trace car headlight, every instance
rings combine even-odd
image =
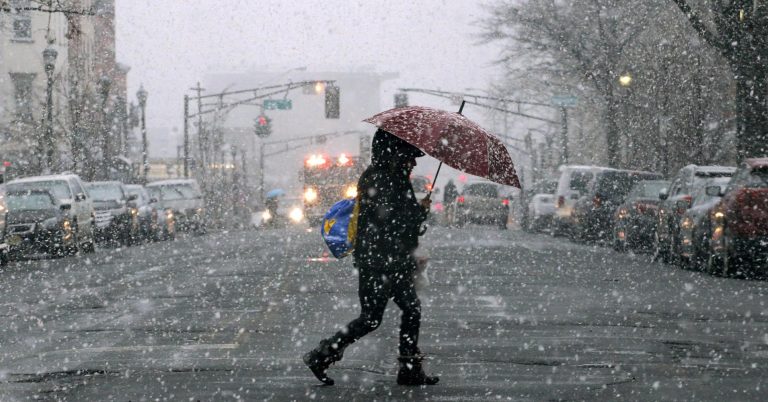
[[[166,219],[171,220],[174,218],[174,213],[172,209],[169,209],[165,211],[165,213]]]
[[[266,210],[262,212],[262,220],[266,222],[267,221],[269,221],[272,217],[271,213],[268,211],[270,210]]]
[[[625,219],[628,215],[628,211],[627,209],[622,207],[618,211],[618,219]]]
[[[195,211],[196,214],[198,215],[202,215],[203,213],[203,208],[197,208]]]
[[[318,196],[317,192],[315,189],[311,188],[307,188],[304,193],[304,200],[307,202],[313,202],[317,200]]]
[[[685,217],[681,222],[681,228],[684,229],[691,229],[693,226],[693,220],[689,217]]]
[[[356,185],[352,184],[354,185],[350,185],[344,190],[344,194],[345,198],[356,198],[357,196],[357,189]]]
[[[289,217],[293,222],[298,223],[302,221],[304,216],[303,213],[302,209],[298,207],[294,207],[289,213]]]

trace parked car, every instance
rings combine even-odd
[[[564,165],[559,167],[560,174],[555,195],[555,214],[553,218],[553,231],[555,235],[564,234],[570,234],[574,226],[573,211],[573,207],[578,199],[588,190],[588,186],[598,172],[611,169],[609,168],[592,166]]]
[[[764,276],[768,273],[768,158],[746,159],[734,175],[718,203],[712,210],[713,227],[710,244],[711,251],[707,266],[709,272],[713,273],[753,275]],[[713,195],[719,188],[713,187],[708,192]]]
[[[731,178],[725,177],[718,177],[702,182],[700,187],[694,189],[692,196],[692,206],[684,214],[681,220],[680,227],[681,242],[680,247],[680,255],[677,259],[682,267],[697,269],[706,265],[710,252],[710,236],[712,232],[712,211],[721,198],[720,194],[724,191]],[[716,190],[712,190],[712,186],[716,186]]]
[[[572,214],[574,227],[571,233],[574,238],[584,240],[596,240],[609,238],[613,233],[614,213],[623,202],[634,185],[642,180],[657,180],[662,178],[661,174],[650,172],[626,170],[617,170],[611,169],[595,173],[595,177],[581,196],[574,205]]]
[[[46,190],[33,189],[25,190],[9,191],[5,193],[5,203],[8,209],[6,214],[5,241],[7,245],[6,257],[9,261],[43,253],[54,255],[74,254],[77,250],[73,228],[67,212],[72,208],[71,204],[58,204],[55,198]]]
[[[135,196],[136,198],[128,203],[130,206],[137,209],[139,221],[139,236],[143,239],[150,241],[155,241],[171,239],[175,239],[175,229],[173,211],[169,209],[162,209],[158,208],[158,200],[151,197],[145,188],[140,185],[124,185],[129,196]]]
[[[615,210],[613,217],[613,238],[612,245],[615,250],[620,251],[631,249],[650,248],[653,242],[653,234],[656,230],[658,205],[660,201],[658,195],[661,190],[668,187],[670,181],[660,180],[644,180],[635,184],[623,203]]]
[[[197,182],[193,179],[173,179],[153,182],[148,184],[146,188],[151,197],[158,200],[158,208],[167,210],[170,209],[173,213],[176,230],[188,231],[192,231],[198,234],[204,234],[206,229],[204,203],[201,191]]]
[[[528,199],[527,208],[524,218],[526,229],[533,231],[549,230],[552,224],[552,221],[556,211],[555,204],[555,194],[557,187],[557,181],[553,180],[545,180],[535,185],[525,198]]]
[[[86,188],[93,200],[94,207],[95,235],[98,241],[117,241],[125,245],[131,244],[138,238],[139,232],[138,210],[129,205],[129,201],[133,201],[136,197],[128,195],[123,184],[116,181],[86,182]]]
[[[680,169],[672,179],[669,187],[659,194],[660,201],[658,213],[658,222],[654,240],[654,247],[655,257],[666,262],[673,262],[680,254],[679,249],[681,242],[679,230],[680,221],[685,212],[691,206],[693,189],[703,186],[701,182],[718,177],[731,177],[735,171],[736,167],[714,166],[705,166],[689,165]]]
[[[479,182],[465,185],[461,193],[457,198],[454,219],[456,225],[463,226],[468,223],[491,224],[498,225],[501,229],[506,229],[509,212],[509,199],[501,197],[499,193],[499,185],[488,182]]]
[[[524,198],[525,208],[523,212],[523,227],[528,230],[535,231],[549,230],[552,226],[552,221],[555,215],[555,192],[557,189],[557,180],[544,180],[534,185],[530,190],[522,192],[521,196]]]
[[[47,190],[54,198],[58,205],[68,205],[72,206],[65,212],[71,224],[77,250],[85,252],[93,252],[95,248],[93,225],[93,217],[94,211],[92,201],[79,177],[74,174],[62,174],[58,175],[38,176],[16,179],[6,183],[6,192],[18,192],[34,190]]]

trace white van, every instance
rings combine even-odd
[[[556,233],[567,233],[573,226],[573,208],[575,203],[582,195],[586,193],[590,184],[599,172],[613,169],[605,167],[578,165],[561,165],[558,169],[560,174],[555,195],[555,213],[553,221],[553,228]]]

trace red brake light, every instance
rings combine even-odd
[[[460,196],[457,198],[457,202],[460,203],[464,203],[465,201],[465,200],[464,196]]]
[[[506,199],[506,198],[502,200],[502,204],[506,206],[509,206],[509,199]]]

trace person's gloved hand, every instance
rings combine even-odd
[[[430,197],[426,197],[419,201],[419,204],[427,211],[429,211],[431,206],[431,204],[432,202]]]

